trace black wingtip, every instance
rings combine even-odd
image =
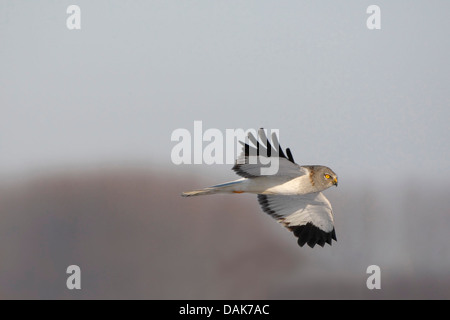
[[[292,162],[293,163],[295,163],[293,156],[291,152],[290,148],[287,148],[286,150],[288,158],[288,160]]]
[[[332,234],[331,235],[333,240],[337,241],[335,230],[334,228],[332,231]]]
[[[306,225],[296,226],[289,226],[289,228],[294,234],[298,239],[298,243],[301,248],[306,244],[313,249],[316,244],[324,248],[325,242],[332,246],[332,240],[337,241],[335,232],[334,228],[331,232],[326,232],[315,226],[311,223],[307,223]]]

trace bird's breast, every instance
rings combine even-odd
[[[258,179],[250,179],[253,180],[250,188],[254,193],[267,194],[294,195],[305,194],[316,192],[310,181],[308,174],[295,178],[279,176],[275,177],[271,176],[261,177],[256,178]]]

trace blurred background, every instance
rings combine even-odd
[[[376,1],[381,10],[381,30],[369,30],[366,26],[368,1],[220,1],[16,1],[0,0],[0,299],[298,299],[450,299],[450,194],[449,190],[450,50],[450,5],[447,1],[407,2]],[[339,175],[339,187],[324,192],[333,205],[338,242],[324,248],[299,248],[293,235],[261,211],[254,195],[222,195],[184,199],[180,192],[236,179],[229,165],[174,165],[171,158],[173,131],[182,127],[192,132],[195,120],[202,121],[203,129],[267,128],[279,129],[281,146],[290,147],[297,163],[328,165]],[[81,290],[66,289],[66,267],[74,264],[81,267]],[[73,3],[81,8],[81,30],[70,30],[66,27],[67,7]],[[381,290],[368,290],[366,268],[372,264],[381,267]]]

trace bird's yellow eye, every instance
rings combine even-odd
[[[328,179],[330,179],[331,176],[329,174],[325,174],[325,178]]]

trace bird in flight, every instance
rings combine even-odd
[[[261,128],[258,132],[259,139],[249,132],[248,137],[249,143],[240,142],[243,146],[243,150],[232,169],[241,179],[197,190],[182,193],[182,197],[187,197],[222,193],[235,194],[246,193],[257,194],[258,201],[263,210],[292,232],[298,239],[298,244],[302,247],[306,244],[312,248],[317,244],[322,247],[327,243],[332,246],[332,239],[337,242],[331,204],[322,192],[332,186],[338,186],[337,176],[329,167],[318,165],[309,165],[301,166],[296,164],[289,148],[286,148],[286,155],[279,144],[276,134],[272,133],[272,145],[264,132]],[[274,173],[268,170],[268,163],[278,165]]]

